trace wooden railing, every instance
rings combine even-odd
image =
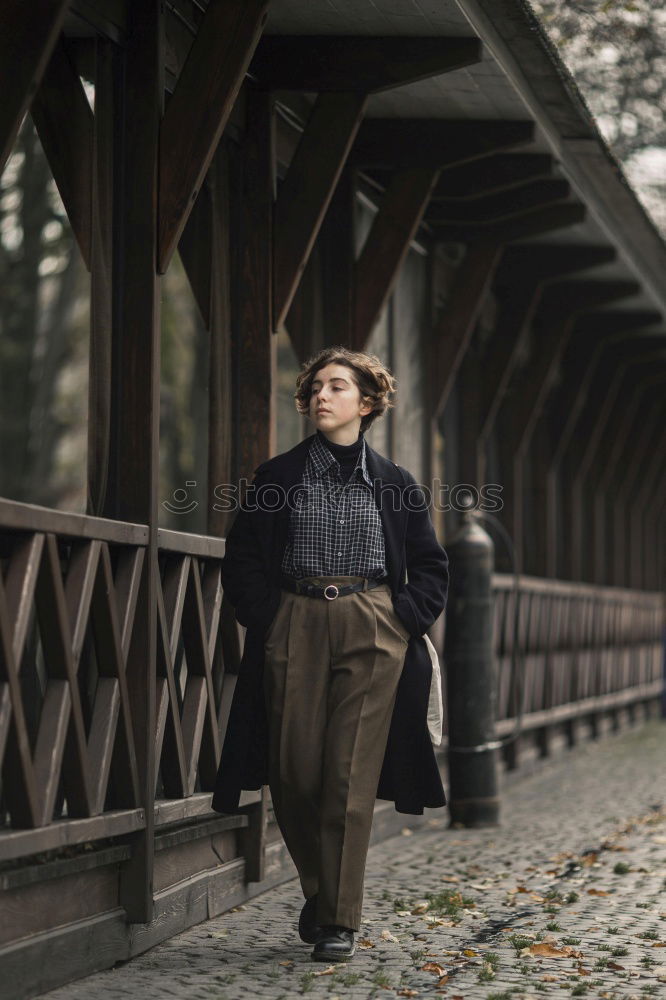
[[[497,667],[497,736],[506,740],[505,756],[509,767],[517,766],[520,743],[517,733],[536,734],[541,753],[546,755],[553,730],[564,725],[570,743],[576,740],[578,721],[586,719],[594,736],[604,716],[616,722],[618,710],[658,704],[664,689],[664,598],[662,594],[536,578],[497,575],[493,577],[494,605],[494,643]]]
[[[147,827],[135,746],[139,720],[133,707],[133,686],[127,672],[141,576],[148,547],[148,528],[0,500],[0,759],[2,766],[0,861],[137,832]],[[662,595],[528,578],[494,577],[498,695],[497,734],[502,738],[536,732],[544,753],[554,727],[565,725],[575,735],[575,721],[587,716],[593,729],[601,716],[638,703],[656,702],[663,690],[662,641],[664,603]],[[155,791],[154,816],[156,827],[210,815],[210,800],[240,654],[241,633],[223,600],[220,569],[224,540],[169,531],[158,531],[157,637],[154,754]],[[254,809],[226,825],[248,827],[246,861],[259,873],[261,848],[251,848],[254,811],[262,830],[265,825],[265,792]],[[506,762],[515,766],[521,739],[507,739]]]
[[[2,765],[2,812],[0,818],[0,861],[139,831],[145,827],[135,746],[136,727],[127,670],[138,592],[148,543],[148,528],[0,500],[0,761]],[[157,826],[207,813],[240,652],[239,632],[230,614],[223,629],[220,565],[224,552],[224,540],[159,531],[159,560],[155,753],[155,820]]]

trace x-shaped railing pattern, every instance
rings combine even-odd
[[[133,808],[139,805],[139,784],[126,673],[127,659],[144,553],[142,547],[117,547],[114,573],[108,542],[84,539],[63,543],[51,532],[36,532],[14,535],[4,574],[0,574],[0,757],[2,765],[4,799],[13,827],[38,827],[50,823],[64,798],[67,818],[96,816],[104,811],[111,775],[113,779],[113,808]],[[43,662],[41,706],[35,732],[30,731],[22,693],[23,672],[38,672],[37,657],[25,654],[34,621],[38,627]],[[93,646],[96,676],[82,676],[83,661],[89,671]],[[91,684],[90,699],[83,695]]]

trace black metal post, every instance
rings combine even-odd
[[[494,544],[472,511],[464,514],[461,528],[447,545],[451,566],[451,591],[447,614],[445,649],[448,701],[448,729],[449,737],[448,760],[450,785],[449,808],[452,823],[472,827],[496,825],[499,819],[496,752],[498,745],[494,734],[496,707],[496,684],[492,644],[492,604],[491,583],[494,561]]]

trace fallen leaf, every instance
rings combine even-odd
[[[539,956],[559,958],[564,957],[574,957],[579,958],[583,957],[583,953],[569,946],[565,946],[561,948],[556,947],[550,943],[544,942],[536,943],[523,950],[535,956]]]
[[[418,991],[416,990],[406,988],[397,991],[397,996],[412,997],[418,996]]]
[[[375,947],[375,944],[370,940],[366,938],[362,938],[358,940],[358,947],[366,949],[370,949]]]
[[[584,866],[592,866],[597,862],[598,858],[598,853],[591,852],[583,856],[580,860]]]
[[[336,966],[332,965],[323,970],[314,972],[313,976],[317,977],[321,976],[332,975],[337,971]]]
[[[609,961],[606,967],[614,971],[622,971],[626,968],[622,965],[611,961]]]
[[[430,904],[426,901],[418,901],[414,908],[410,911],[412,915],[418,915],[427,912]]]
[[[577,970],[578,974],[582,976],[587,976],[591,975],[591,970],[590,970],[586,968],[581,965],[580,964],[577,968]]]
[[[546,898],[542,896],[537,893],[533,892],[531,893],[530,894],[530,898],[534,899],[536,901],[540,902],[544,902]]]
[[[553,975],[549,974],[545,974],[540,978],[545,982],[558,982],[560,977]]]
[[[608,891],[593,889],[587,889],[587,893],[592,896],[608,896],[612,894]]]
[[[441,977],[445,974],[445,968],[436,963],[432,962],[428,962],[423,966],[421,967],[421,971],[431,972]]]
[[[464,949],[462,953],[464,956],[469,957],[476,957],[479,953],[472,949]]]
[[[283,960],[278,963],[280,966],[289,967],[293,966],[295,961],[291,960]]]
[[[380,937],[384,940],[389,941],[395,943],[399,943],[398,938],[391,933],[388,929],[384,929],[381,933]]]
[[[212,938],[222,939],[227,937],[229,933],[226,929],[222,931],[216,931],[210,932],[208,936]]]
[[[651,945],[652,948],[661,948],[666,947],[666,942],[656,942]]]
[[[426,918],[430,926],[433,927],[437,926],[452,927],[456,926],[454,921],[447,920],[428,915]]]
[[[447,983],[449,979],[449,975],[445,974],[438,980],[437,987],[441,987]]]
[[[457,883],[460,881],[458,876],[442,876],[441,879],[442,881],[450,883]]]

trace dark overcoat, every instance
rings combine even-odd
[[[398,812],[422,814],[424,807],[442,807],[446,800],[427,726],[427,713],[432,667],[423,635],[445,608],[448,582],[447,554],[437,540],[422,490],[408,471],[380,455],[366,443],[367,466],[384,531],[386,564],[394,608],[410,635],[398,689],[376,797],[393,801]],[[226,597],[234,607],[237,620],[247,629],[242,659],[231,708],[212,805],[220,813],[237,812],[241,789],[255,790],[268,783],[268,723],[263,691],[264,637],[277,612],[281,594],[279,582],[294,494],[301,484],[313,434],[292,449],[261,464],[228,533],[221,574]]]

